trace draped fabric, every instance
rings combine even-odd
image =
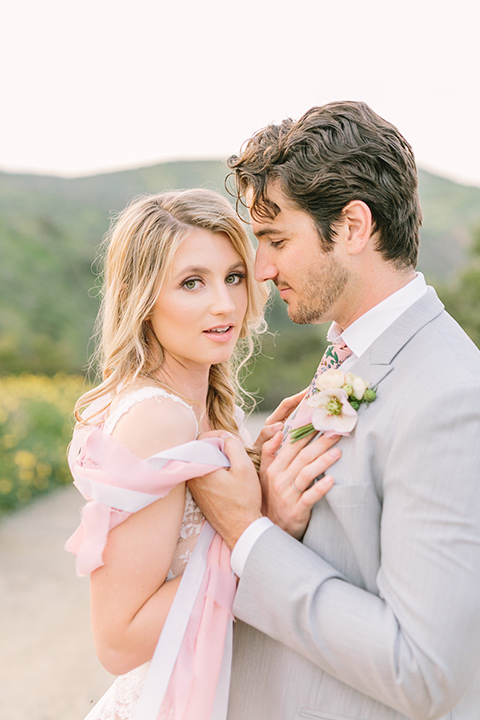
[[[225,720],[227,707],[231,654],[232,608],[236,585],[230,566],[230,550],[206,521],[188,563],[156,648],[135,717],[142,720],[192,720]],[[67,542],[64,549],[75,554],[78,574],[85,575],[103,565],[103,554],[109,531],[128,518],[130,514],[165,496],[179,483],[230,465],[223,451],[223,440],[216,438],[192,441],[157,454],[145,460],[139,458],[97,426],[84,426],[76,430],[69,455],[69,462],[75,485],[87,500],[82,512],[81,524]]]

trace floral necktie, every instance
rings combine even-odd
[[[352,354],[352,350],[342,340],[339,342],[334,342],[327,347],[324,353],[313,378],[309,386],[305,397],[300,405],[295,409],[290,417],[286,421],[284,429],[284,438],[283,443],[288,435],[291,425],[299,410],[307,398],[311,396],[314,388],[316,380],[319,375],[327,370],[336,369]]]
[[[352,350],[341,340],[338,342],[333,342],[332,344],[328,345],[311,382],[308,389],[306,397],[309,397],[312,393],[315,386],[315,382],[318,376],[327,370],[339,368],[342,363],[352,354]]]

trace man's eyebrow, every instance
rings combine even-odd
[[[271,227],[267,227],[261,229],[254,233],[257,238],[260,238],[267,235],[277,235],[282,234],[282,231],[276,228]]]

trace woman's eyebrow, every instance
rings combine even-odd
[[[201,266],[187,266],[180,271],[175,278],[179,277],[186,274],[206,274],[212,272],[209,268]]]
[[[175,276],[175,280],[185,275],[192,274],[206,275],[212,272],[211,268],[200,266],[192,265],[184,268]],[[227,271],[227,273],[239,269],[245,269],[246,267],[245,263],[241,260],[232,265]]]

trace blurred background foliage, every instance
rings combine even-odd
[[[0,377],[0,516],[20,505],[27,503],[39,494],[71,481],[66,460],[66,450],[71,438],[73,424],[72,407],[84,388],[85,383],[81,376],[69,376],[58,374],[51,377],[25,375]]]
[[[71,435],[73,403],[83,390],[83,375],[92,346],[89,341],[98,307],[99,287],[97,249],[112,217],[137,195],[170,189],[203,186],[227,194],[225,187],[226,166],[220,161],[180,161],[134,170],[73,179],[0,173],[0,440],[0,513],[28,501],[37,494],[69,480],[65,451]],[[480,188],[465,186],[420,170],[419,177],[420,196],[424,213],[419,268],[475,343],[480,346]],[[290,322],[285,307],[275,292],[268,316],[270,332],[263,337],[262,350],[252,364],[245,385],[262,399],[260,410],[270,410],[284,397],[306,387],[325,348],[325,326],[297,326]]]

